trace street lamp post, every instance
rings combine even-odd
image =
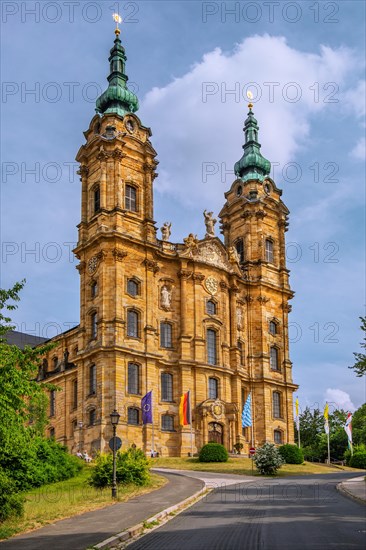
[[[116,409],[114,409],[114,411],[110,414],[111,422],[113,429],[113,460],[112,483],[112,498],[115,499],[117,498],[117,492],[116,469],[116,428],[119,422],[120,415]]]

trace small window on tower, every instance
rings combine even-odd
[[[208,300],[206,304],[206,308],[207,314],[211,315],[215,315],[217,311],[216,304],[213,300]]]
[[[239,257],[240,263],[243,263],[244,261],[244,246],[243,239],[240,239],[236,241],[235,246],[237,253]]]
[[[139,283],[134,279],[128,279],[127,284],[127,293],[131,296],[136,297],[138,294],[139,296]]]
[[[125,209],[134,212],[138,211],[137,210],[137,197],[136,188],[130,185],[126,185],[125,204]]]
[[[275,335],[277,334],[277,325],[274,321],[270,321],[269,326],[269,330],[270,334]]]
[[[273,242],[271,239],[266,239],[265,244],[265,257],[266,261],[270,263],[274,263],[274,259]]]
[[[94,190],[94,214],[98,213],[100,210],[100,189],[98,185]]]

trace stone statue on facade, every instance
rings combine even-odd
[[[213,212],[207,212],[206,209],[203,213],[205,221],[206,229],[206,233],[205,237],[215,237],[215,233],[214,226],[216,224],[217,220],[213,218]]]
[[[236,313],[237,321],[237,327],[239,330],[242,329],[242,320],[243,322],[242,315],[242,311],[241,307],[237,307]]]
[[[165,309],[170,309],[171,305],[172,292],[165,284],[161,289],[161,307]]]
[[[240,263],[240,258],[238,253],[235,247],[233,246],[232,245],[229,249],[228,253],[229,257],[229,260],[231,264]]]
[[[172,224],[168,222],[165,222],[161,228],[162,237],[162,241],[166,242],[169,241],[169,238],[171,234],[171,226]]]

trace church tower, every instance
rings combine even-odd
[[[285,261],[285,234],[288,211],[281,199],[281,192],[269,176],[271,164],[261,154],[258,139],[258,126],[250,104],[245,126],[244,154],[235,166],[236,179],[225,196],[226,202],[219,215],[224,241],[216,236],[214,213],[204,210],[205,236],[201,239],[189,232],[182,243],[170,243],[171,223],[165,222],[159,239],[153,216],[153,184],[158,163],[150,140],[151,132],[137,117],[138,99],[127,87],[126,57],[118,28],[109,59],[110,67],[107,90],[96,100],[96,113],[84,135],[85,140],[76,157],[80,164],[81,188],[81,220],[78,226],[78,241],[74,252],[79,261],[80,289],[80,325],[54,338],[56,346],[44,361],[39,376],[59,386],[61,392],[50,392],[49,433],[73,451],[106,452],[112,432],[110,414],[116,408],[120,415],[117,433],[126,448],[134,444],[149,454],[152,448],[164,456],[184,456],[197,452],[208,441],[220,442],[231,452],[238,443],[247,452],[250,446],[273,440],[276,444],[293,442],[292,392],[297,388],[292,381],[288,344],[288,301],[292,298]],[[252,427],[242,429],[241,413],[250,393],[252,401]],[[179,413],[180,399],[189,394],[191,425],[184,423]],[[147,421],[141,399],[151,391],[152,404]]]

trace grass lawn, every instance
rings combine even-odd
[[[198,458],[161,457],[152,459],[151,460],[152,467],[167,468],[186,470],[192,470],[209,472],[226,473],[241,475],[253,475],[260,476],[254,465],[252,474],[252,460],[248,458],[244,457],[229,458],[228,462],[224,463],[203,463],[198,461]],[[306,462],[300,465],[284,464],[278,472],[277,475],[281,477],[292,475],[333,473],[341,470],[355,472],[360,470],[343,466],[328,466],[324,464]]]
[[[111,497],[111,488],[100,490],[89,486],[86,481],[90,474],[90,466],[85,465],[80,473],[75,477],[68,480],[43,486],[25,493],[26,500],[24,518],[16,520],[8,520],[0,524],[0,539],[7,538],[15,534],[33,530],[55,521],[107,506],[115,502]],[[163,486],[167,481],[156,474],[152,474],[149,486],[139,487],[134,485],[118,486],[118,501],[121,502]]]

